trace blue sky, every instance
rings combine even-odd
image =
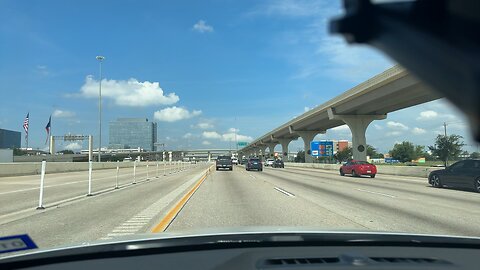
[[[328,35],[326,30],[328,19],[340,13],[340,1],[299,1],[289,0],[267,1],[76,1],[24,1],[2,0],[0,6],[0,127],[20,131],[26,113],[30,111],[30,147],[44,149],[46,134],[44,128],[51,113],[53,135],[73,134],[98,135],[98,63],[94,56],[101,55],[106,57],[103,66],[103,142],[108,142],[108,122],[119,117],[143,117],[158,122],[158,142],[165,142],[169,149],[225,147],[232,145],[234,129],[238,129],[238,139],[247,141],[257,137],[311,108],[332,98],[395,64],[370,48],[346,46],[341,38]],[[430,145],[445,120],[449,123],[449,132],[464,135],[470,151],[478,148],[471,140],[465,119],[446,101],[436,101],[389,114],[386,120],[374,122],[367,131],[367,141],[382,151],[388,151],[396,141],[409,140],[422,145]],[[348,128],[340,127],[316,138],[323,139],[351,139]],[[57,147],[76,149],[86,145],[63,143]],[[297,150],[304,143],[297,141],[291,143],[291,149]]]

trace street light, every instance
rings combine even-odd
[[[99,62],[100,79],[99,82],[99,138],[98,157],[98,162],[102,161],[101,160],[101,145],[102,131],[102,114],[101,109],[102,105],[101,92],[102,72],[102,63],[105,58],[104,56],[96,56],[96,58]]]

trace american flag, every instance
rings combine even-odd
[[[49,120],[45,128],[47,133],[47,138],[45,144],[47,144],[49,137],[49,136],[51,132],[51,115],[49,119]]]
[[[27,115],[24,121],[23,125],[24,131],[25,129],[26,136],[28,136],[29,120],[29,113],[27,113]]]

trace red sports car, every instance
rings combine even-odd
[[[377,172],[377,170],[376,166],[372,164],[365,161],[363,161],[351,160],[345,164],[340,167],[340,175],[343,176],[346,174],[350,174],[353,176],[369,175],[372,178],[374,178]]]

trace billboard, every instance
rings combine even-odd
[[[311,155],[315,157],[332,157],[333,155],[333,141],[312,141],[310,147],[311,151]]]

